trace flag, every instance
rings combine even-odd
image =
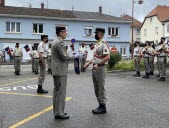
[[[30,51],[30,49],[28,45],[25,45],[24,47],[26,51],[26,52]]]
[[[7,53],[9,49],[9,47],[6,47],[5,50]]]
[[[8,47],[6,47],[5,50],[8,55],[12,54],[11,53],[10,48]]]
[[[80,74],[79,63],[79,58],[75,58],[74,61],[74,70],[76,74]]]

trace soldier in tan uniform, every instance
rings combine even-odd
[[[166,65],[167,61],[168,49],[168,44],[166,43],[165,45],[165,38],[163,37],[162,36],[160,44],[158,48],[157,53],[159,56],[159,65],[160,75],[160,79],[157,80],[159,81],[165,81],[166,73]]]
[[[32,74],[34,71],[34,63],[33,52],[34,46],[33,46],[31,51],[29,55],[30,55],[31,59],[32,69]]]
[[[38,69],[39,71],[39,55],[36,48],[34,46],[33,51],[33,64],[34,70],[34,74],[39,74]]]
[[[136,77],[140,77],[140,63],[141,55],[140,54],[141,50],[139,46],[139,42],[137,40],[134,45],[135,45],[134,52],[134,62],[136,73],[134,76]]]
[[[54,82],[53,99],[53,108],[55,119],[69,119],[69,117],[68,115],[64,113],[65,105],[66,92],[67,80],[67,62],[70,58],[70,54],[69,56],[66,51],[66,46],[63,40],[67,37],[66,28],[61,26],[57,26],[59,27],[56,27],[56,32],[57,38],[51,43],[52,61],[52,66],[51,64],[52,69],[52,73]],[[73,54],[72,52],[71,54]]]
[[[42,87],[45,79],[46,70],[46,66],[47,52],[46,44],[48,41],[48,35],[41,35],[41,41],[39,45],[38,44],[38,49],[37,49],[39,56],[40,71],[39,77],[38,80],[38,86],[37,93],[48,93],[48,91],[43,89]]]
[[[78,52],[82,54],[83,54],[83,56],[80,60],[81,66],[81,72],[85,72],[85,70],[84,66],[86,62],[87,55],[88,51],[87,53],[87,47],[86,49],[84,41],[81,45],[81,46]]]
[[[51,48],[51,44],[49,44],[47,56],[48,66],[48,74],[52,73],[51,72],[51,63],[52,59]]]
[[[151,66],[149,65],[153,65],[153,59],[151,59],[153,55],[154,57],[154,50],[151,46],[150,48],[150,42],[148,41],[146,41],[145,44],[146,45],[142,51],[144,60],[145,72],[145,76],[143,76],[143,78],[148,79],[150,75],[150,70]]]
[[[16,45],[13,53],[14,59],[14,65],[15,71],[15,75],[20,75],[20,67],[23,55],[22,51],[19,47],[19,43],[16,43]]]
[[[107,101],[105,89],[105,78],[107,70],[106,69],[106,65],[104,64],[107,64],[109,59],[110,59],[110,53],[109,48],[107,44],[103,39],[105,31],[105,29],[101,28],[96,28],[96,32],[95,39],[97,40],[94,51],[93,59],[87,63],[86,63],[84,67],[86,68],[92,63],[93,63],[92,74],[93,81],[95,93],[97,99],[99,104],[99,107],[97,109],[93,110],[92,109],[93,114],[101,114],[106,113],[106,103]]]

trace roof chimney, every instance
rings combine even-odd
[[[44,2],[41,2],[41,9],[44,9]]]
[[[32,4],[30,2],[28,6],[30,7],[28,8],[32,8]]]
[[[5,6],[5,0],[0,0],[0,6]]]
[[[99,9],[99,13],[102,14],[102,7],[100,5]]]

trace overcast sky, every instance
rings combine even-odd
[[[48,1],[48,8],[66,10],[71,10],[73,5],[75,11],[83,11],[98,12],[98,7],[101,6],[103,7],[103,13],[119,17],[120,15],[125,14],[131,15],[132,11],[132,0],[11,0],[6,0],[6,5],[11,6],[24,6],[28,7],[31,2],[33,8],[38,8],[40,7],[40,3],[43,2],[45,3],[45,7],[47,7],[47,1]],[[143,21],[145,16],[154,8],[158,5],[165,5],[169,6],[169,0],[144,0],[143,4],[141,5],[140,6],[137,2],[134,4],[135,10],[134,17],[139,20],[142,21]],[[139,0],[134,0],[137,1]]]

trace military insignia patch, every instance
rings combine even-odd
[[[105,52],[107,52],[107,49],[105,49]]]

